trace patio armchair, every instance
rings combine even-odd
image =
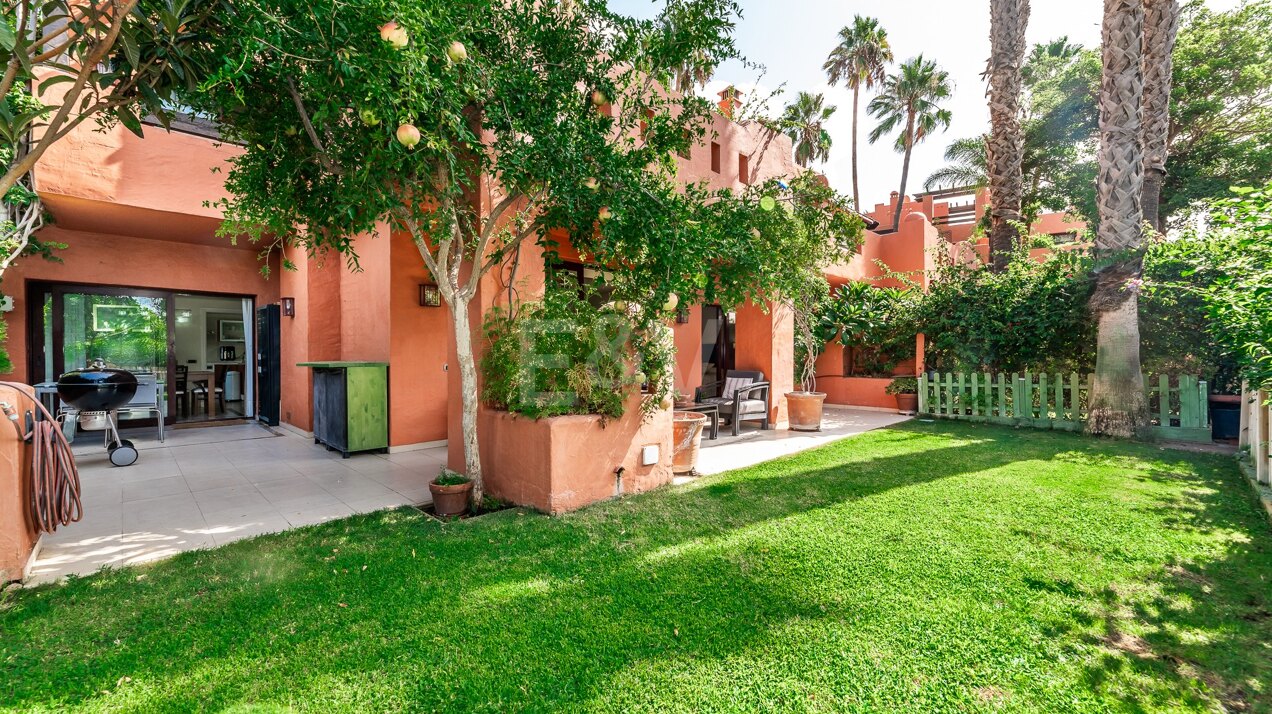
[[[770,429],[770,383],[765,381],[763,372],[753,371],[730,370],[723,381],[698,387],[695,391],[695,401],[702,404],[711,404],[717,406],[721,417],[730,419],[732,436],[740,435],[740,423],[745,420],[759,420],[764,431]]]

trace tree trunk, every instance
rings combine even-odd
[[[1142,206],[1142,220],[1151,226],[1155,232],[1162,232],[1162,225],[1160,207],[1161,190],[1167,173],[1164,168],[1151,167],[1146,164],[1144,172],[1143,187],[1141,202]]]
[[[1100,221],[1095,243],[1096,259],[1101,264],[1090,306],[1099,324],[1096,371],[1091,395],[1087,430],[1091,433],[1130,438],[1148,422],[1140,363],[1138,317],[1138,284],[1142,240],[1140,199],[1143,189],[1143,156],[1141,145],[1143,0],[1104,0],[1103,65],[1100,100],[1100,140],[1097,191]]]
[[[988,68],[991,127],[988,170],[991,208],[991,224],[989,238],[990,265],[994,272],[1006,271],[1018,234],[1017,229],[1013,224],[1022,221],[1023,179],[1022,166],[1024,150],[1024,141],[1020,125],[1021,69],[1026,47],[1025,33],[1030,10],[1028,0],[991,0],[991,55]]]
[[[895,206],[893,220],[893,232],[898,231],[901,218],[901,212],[904,205],[906,187],[908,179],[908,174],[913,146],[913,134],[914,114],[910,113],[907,123],[905,148],[903,162],[903,168],[898,198]]]
[[[458,365],[460,371],[462,412],[461,425],[465,462],[465,473],[473,482],[472,496],[474,505],[480,504],[483,493],[483,486],[478,437],[477,419],[478,413],[478,390],[476,364],[472,344],[472,337],[469,313],[469,299],[456,298],[450,305]]]
[[[1179,21],[1179,6],[1177,0],[1144,0],[1143,56],[1142,60],[1144,85],[1143,108],[1144,185],[1142,195],[1142,218],[1160,233],[1163,229],[1160,207],[1161,190],[1166,174],[1170,117],[1170,99],[1172,72],[1172,57]]]
[[[1138,436],[1147,424],[1147,406],[1140,360],[1140,342],[1138,312],[1138,293],[1127,291],[1125,297],[1118,306],[1107,309],[1099,314],[1099,338],[1096,370],[1090,399],[1087,429],[1089,433],[1124,438]],[[1097,288],[1097,292],[1104,290],[1124,290],[1124,282],[1112,271],[1101,276],[1101,282],[1106,280],[1117,283]]]
[[[863,209],[860,203],[859,196],[858,161],[858,132],[859,110],[859,99],[860,87],[858,82],[853,88],[853,103],[851,149],[851,163],[853,198],[853,208],[860,213]]]

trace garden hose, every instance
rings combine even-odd
[[[80,481],[71,447],[57,421],[42,403],[26,391],[26,385],[0,381],[0,386],[10,387],[32,401],[44,418],[33,421],[30,433],[24,433],[19,421],[19,413],[14,406],[0,401],[0,407],[13,425],[20,440],[31,440],[34,448],[31,463],[31,513],[37,532],[53,534],[57,528],[81,520],[82,506],[80,498]]]

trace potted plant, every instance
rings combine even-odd
[[[897,377],[885,388],[885,392],[896,397],[899,413],[905,415],[913,415],[917,413],[918,403],[918,382],[916,377]]]
[[[473,484],[471,479],[464,475],[447,468],[443,467],[438,476],[429,485],[432,496],[435,516],[446,517],[461,514],[469,510]]]
[[[796,354],[796,367],[801,389],[786,393],[788,411],[789,429],[797,431],[820,431],[826,394],[816,391],[816,359],[824,349],[826,341],[821,333],[821,308],[829,296],[829,285],[819,276],[814,276],[792,299],[789,304],[793,314]]]

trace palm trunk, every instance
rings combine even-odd
[[[853,105],[851,147],[851,163],[853,198],[853,209],[862,213],[862,208],[859,198],[858,159],[858,132],[859,110],[859,99],[860,87],[858,82],[853,88]]]
[[[911,112],[907,121],[905,148],[903,162],[903,168],[898,198],[894,210],[892,232],[898,231],[901,218],[901,212],[903,207],[913,144],[913,132],[914,116]]]
[[[1099,314],[1097,365],[1092,390],[1087,427],[1088,433],[1125,438],[1136,437],[1147,424],[1147,404],[1141,370],[1138,310],[1138,295],[1132,293],[1118,305]],[[1123,290],[1124,284],[1113,271],[1101,277],[1101,281],[1116,281],[1116,285],[1101,285],[1096,291]]]
[[[991,114],[991,130],[988,168],[991,206],[991,224],[989,238],[990,265],[994,272],[1006,271],[1017,237],[1017,229],[1013,224],[1022,221],[1023,179],[1022,169],[1024,143],[1020,125],[1021,69],[1026,47],[1025,34],[1029,13],[1029,0],[991,0],[991,57],[989,63],[989,106]]]
[[[1138,319],[1138,289],[1132,281],[1139,277],[1142,239],[1140,198],[1143,190],[1143,154],[1140,143],[1143,93],[1142,60],[1143,0],[1105,0],[1103,34],[1103,72],[1101,81],[1099,171],[1097,186],[1100,221],[1096,238],[1096,258],[1106,264],[1099,270],[1089,309],[1098,322],[1098,343],[1096,369],[1089,407],[1088,433],[1121,437],[1135,436],[1148,422],[1141,370]]]
[[[460,372],[462,413],[461,425],[465,462],[465,475],[471,479],[473,484],[472,498],[474,506],[481,503],[483,492],[482,472],[479,449],[477,424],[478,408],[478,390],[476,364],[472,344],[472,337],[469,312],[469,300],[462,300],[457,297],[453,302],[448,301],[451,312],[457,359]]]
[[[1163,230],[1160,206],[1161,189],[1165,179],[1168,150],[1169,116],[1173,51],[1179,18],[1178,0],[1144,0],[1143,56],[1142,61],[1144,80],[1144,112],[1143,135],[1145,177],[1142,195],[1142,207],[1143,219],[1159,232]]]
[[[1160,196],[1166,173],[1164,166],[1160,169],[1156,167],[1152,168],[1145,166],[1142,198],[1142,219],[1151,226],[1155,232],[1162,232],[1162,226],[1160,206]]]

